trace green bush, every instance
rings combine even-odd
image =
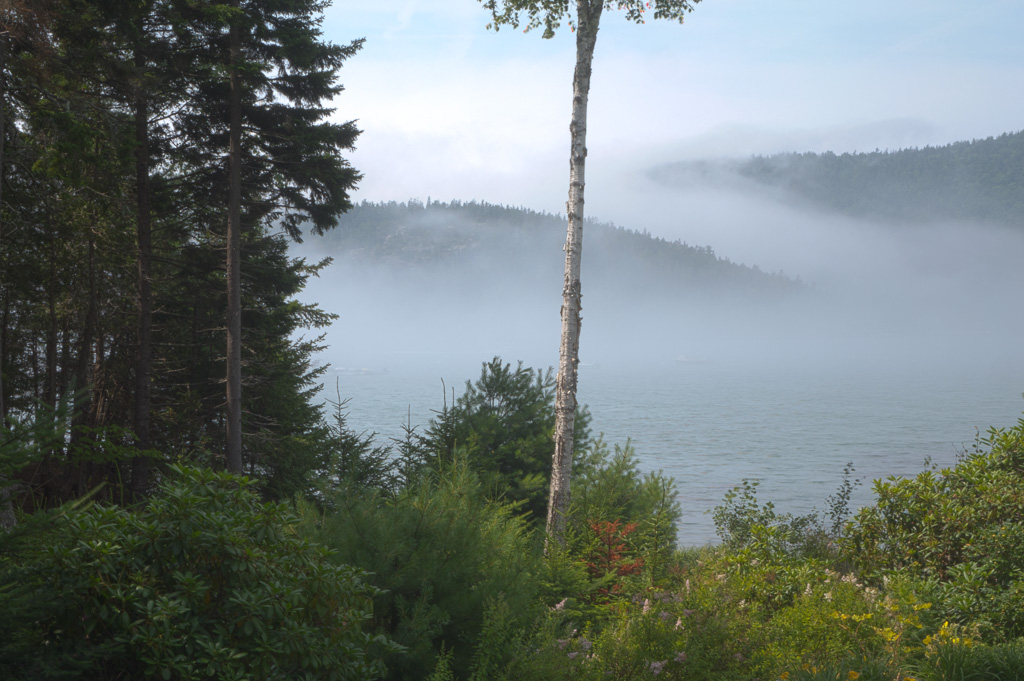
[[[619,522],[636,525],[628,537],[628,545],[634,554],[642,555],[649,574],[657,578],[671,555],[677,541],[677,524],[681,516],[674,480],[659,472],[641,474],[632,444],[617,446],[610,453],[602,441],[598,441],[587,455],[581,458],[572,480],[569,516],[570,540],[579,555],[591,553],[596,536],[594,523]]]
[[[486,492],[491,498],[513,503],[533,522],[544,523],[548,498],[548,483],[554,446],[553,439],[555,421],[554,398],[555,382],[550,369],[546,372],[523,367],[521,361],[516,368],[496,357],[482,366],[480,378],[475,382],[467,381],[465,391],[450,408],[446,406],[430,424],[424,437],[419,439],[422,459],[435,465],[452,457],[457,449],[465,453],[470,466],[477,474]],[[577,459],[590,447],[589,413],[585,407],[577,411],[574,433],[574,455]]]
[[[954,468],[924,471],[913,479],[891,479],[875,482],[876,503],[859,511],[843,543],[845,555],[869,578],[878,581],[891,574],[903,574],[918,580],[923,596],[933,601],[940,617],[957,623],[977,625],[986,636],[1014,638],[1024,634],[1024,418],[1011,430],[992,429],[986,438],[979,437],[972,451],[963,455]]]
[[[26,553],[5,577],[17,580],[16,592],[36,598],[39,606],[30,619],[20,623],[20,635],[0,646],[0,668],[12,679],[86,678],[91,679],[358,679],[375,678],[381,670],[370,649],[389,645],[363,632],[374,591],[362,582],[360,571],[328,562],[324,551],[297,537],[285,506],[259,503],[250,480],[202,470],[172,468],[172,476],[143,507],[133,510],[98,505],[63,516],[46,544]],[[33,638],[32,650],[19,645]]]
[[[524,522],[509,506],[490,501],[463,454],[457,452],[452,460],[438,464],[438,469],[389,498],[378,490],[352,487],[340,490],[327,500],[331,513],[311,519],[305,528],[313,537],[336,551],[333,559],[367,569],[367,579],[380,590],[374,601],[374,629],[391,637],[407,650],[388,656],[388,679],[423,679],[437,668],[439,678],[450,672],[457,678],[487,678],[485,672],[503,667],[514,648],[514,639],[525,631],[537,614],[535,598],[542,560]]]

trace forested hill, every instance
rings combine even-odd
[[[474,201],[446,203],[428,200],[427,204],[414,200],[408,202],[360,203],[342,216],[338,229],[311,240],[316,248],[332,256],[347,256],[355,261],[404,268],[411,266],[421,268],[441,267],[450,275],[520,276],[528,280],[553,277],[560,282],[564,263],[565,218],[559,215]],[[683,293],[725,291],[781,292],[800,288],[801,283],[780,273],[771,273],[718,256],[710,246],[694,246],[678,241],[672,242],[641,232],[591,220],[586,224],[584,273],[591,282],[604,282],[614,285],[662,285]]]
[[[704,174],[724,170],[765,185],[777,187],[821,206],[854,216],[913,222],[964,220],[1001,224],[1024,228],[1024,131],[978,140],[957,142],[944,146],[864,153],[792,153],[753,157],[747,160],[720,165],[713,163],[679,163],[663,167],[653,172],[656,179],[671,184],[678,184],[695,173]]]

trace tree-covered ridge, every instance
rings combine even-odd
[[[328,233],[320,243],[332,255],[357,256],[361,261],[392,265],[463,267],[468,271],[497,270],[512,273],[528,273],[560,280],[566,217],[541,211],[474,201],[439,201],[359,203],[340,219],[341,229]],[[710,246],[693,246],[680,240],[671,241],[609,223],[588,219],[587,246],[588,256],[583,275],[602,281],[613,280],[619,285],[669,284],[677,287],[688,286],[687,291],[766,290],[779,292],[799,288],[799,283],[781,273],[768,273],[717,255]]]
[[[944,220],[968,220],[1024,227],[1024,131],[978,140],[956,142],[943,146],[854,153],[792,153],[758,156],[725,166],[727,170],[762,184],[778,187],[819,205],[852,215],[910,222]],[[710,171],[710,164],[681,163],[665,167],[655,173],[658,178],[671,183],[685,173]]]

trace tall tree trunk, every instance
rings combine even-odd
[[[93,231],[89,229],[88,236],[88,299],[86,317],[79,341],[74,374],[74,389],[85,396],[83,403],[76,406],[72,419],[72,432],[70,438],[70,449],[74,450],[82,439],[92,437],[82,432],[83,428],[96,425],[91,419],[93,415],[91,375],[93,348],[98,311],[97,291],[95,277],[95,237]],[[86,486],[92,464],[84,463],[78,466],[77,494],[82,495],[87,491]]]
[[[4,241],[5,225],[3,219],[3,190],[5,174],[6,118],[6,56],[8,40],[6,35],[0,35],[0,288],[4,287],[8,277],[4,271]],[[5,425],[6,411],[4,397],[5,392],[3,376],[4,344],[6,333],[6,314],[3,315],[4,326],[0,328],[0,429]]]
[[[227,261],[226,266],[228,303],[227,320],[227,353],[226,400],[227,404],[226,445],[226,466],[228,471],[237,474],[242,474],[241,429],[241,249],[241,87],[239,72],[241,56],[239,29],[235,18],[230,28],[230,86],[229,195],[227,235]]]
[[[559,367],[556,385],[556,420],[554,438],[555,442],[546,528],[549,539],[563,546],[567,512],[570,499],[570,483],[573,453],[581,316],[581,283],[580,279],[583,233],[587,111],[594,50],[603,6],[603,0],[577,0],[577,58],[573,82],[573,107],[570,127],[571,139],[569,196],[567,204],[568,227],[565,248],[565,271],[561,312],[561,333]]]
[[[6,274],[3,270],[4,252],[3,191],[5,158],[4,153],[6,138],[5,132],[6,126],[6,63],[7,39],[6,35],[0,35],[0,288],[4,287],[7,280]],[[7,314],[6,293],[0,289],[0,301],[3,307],[0,317],[0,434],[4,431],[6,424],[6,408],[4,398],[4,382],[3,378]],[[17,521],[12,499],[15,490],[13,485],[4,476],[0,476],[0,530],[13,528]]]
[[[144,453],[151,446],[150,414],[151,410],[152,342],[152,221],[150,178],[149,109],[142,83],[145,59],[141,52],[136,52],[135,65],[140,80],[135,103],[136,185],[137,234],[138,248],[138,317],[134,412],[135,446],[143,454],[133,457],[131,479],[131,497],[136,500],[143,498],[148,491],[151,461]]]

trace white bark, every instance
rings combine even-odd
[[[570,485],[574,440],[581,317],[581,284],[580,280],[583,233],[587,111],[594,50],[603,4],[602,0],[577,0],[577,58],[573,82],[573,106],[570,126],[571,140],[569,198],[567,204],[568,223],[565,249],[565,273],[561,314],[561,334],[559,368],[556,386],[556,401],[555,448],[553,458],[546,530],[549,538],[564,546],[564,534],[570,497]]]

